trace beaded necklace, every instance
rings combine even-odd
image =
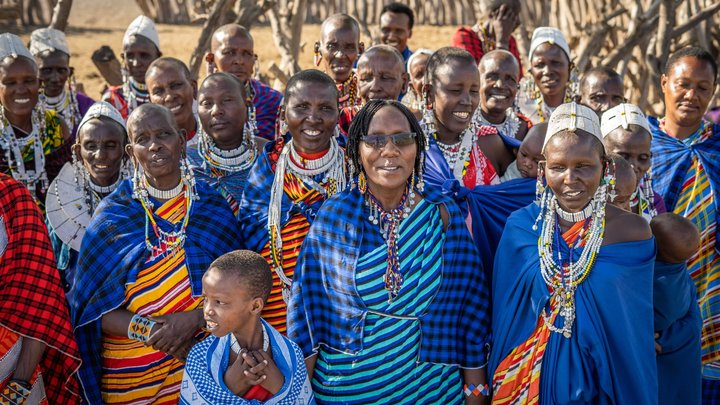
[[[269,233],[271,266],[282,282],[282,292],[283,300],[287,303],[289,298],[291,279],[286,276],[283,269],[281,225],[281,208],[285,177],[286,172],[290,172],[322,195],[325,199],[345,189],[346,183],[347,171],[344,152],[337,143],[336,137],[331,137],[330,142],[330,147],[327,153],[320,158],[314,160],[302,159],[295,149],[292,139],[284,146],[278,159],[270,197],[267,228]],[[320,183],[316,182],[313,177],[324,174]]]
[[[243,142],[239,147],[229,150],[225,150],[218,148],[210,136],[198,125],[197,136],[199,136],[198,146],[199,154],[205,163],[216,169],[230,173],[234,173],[247,170],[253,165],[257,158],[255,139],[247,123],[243,130]]]
[[[122,94],[127,103],[128,115],[136,108],[140,105],[149,102],[149,96],[146,85],[136,82],[134,78],[130,77],[123,83]]]
[[[403,276],[400,270],[398,250],[399,231],[401,223],[404,219],[408,218],[409,214],[416,202],[416,197],[413,181],[405,190],[397,207],[387,212],[377,200],[369,189],[365,194],[365,205],[369,208],[369,212],[368,220],[375,225],[379,225],[387,246],[387,266],[386,271],[383,277],[385,288],[388,292],[388,302],[391,303],[398,295],[403,283]]]
[[[31,116],[32,128],[31,132],[20,138],[16,136],[15,131],[7,119],[4,114],[4,108],[0,105],[0,146],[4,151],[6,161],[12,176],[16,180],[24,184],[28,189],[37,191],[38,184],[42,193],[46,191],[49,183],[45,167],[45,160],[44,147],[42,139],[45,134],[45,113],[44,108],[39,102],[35,107]],[[33,160],[35,167],[34,171],[26,169],[22,151],[29,147],[33,147]]]
[[[356,105],[357,93],[357,76],[353,70],[348,78],[344,81],[336,85],[338,92],[338,99],[341,107],[348,106],[352,106]]]
[[[481,47],[483,51],[483,53],[487,53],[491,51],[496,49],[496,43],[494,37],[489,35],[487,31],[484,26],[480,24],[476,24],[473,28],[479,39],[481,43]]]
[[[470,157],[473,146],[476,144],[476,126],[471,125],[463,131],[458,142],[454,144],[445,144],[439,141],[436,132],[432,134],[435,139],[437,144],[450,168],[452,168],[454,176],[457,180],[462,181],[467,171],[470,161]]]
[[[74,130],[77,119],[81,116],[75,92],[74,92],[72,88],[68,91],[63,90],[61,94],[56,97],[51,97],[45,96],[45,103],[46,109],[54,110],[64,121],[71,132]]]
[[[495,128],[499,133],[509,137],[515,138],[516,135],[520,127],[520,119],[515,112],[512,107],[507,109],[505,115],[505,120],[499,124],[492,123],[485,118],[483,114],[482,109],[478,106],[473,117],[473,125],[478,127],[481,126],[490,126]]]
[[[558,333],[569,339],[572,335],[572,328],[575,318],[575,292],[578,286],[587,279],[599,253],[603,241],[605,226],[605,207],[607,195],[607,185],[601,185],[590,203],[592,216],[585,215],[584,225],[580,235],[572,246],[567,260],[563,260],[559,243],[561,237],[557,215],[559,206],[556,197],[550,190],[546,191],[541,204],[541,213],[544,217],[542,228],[538,241],[538,250],[540,258],[541,275],[552,294],[551,301],[556,299],[558,314],[564,318],[563,326],[559,328],[553,325],[551,318],[543,307],[542,316],[545,325],[552,331]],[[573,261],[575,249],[580,245],[582,239],[582,251],[577,261]],[[554,256],[553,250],[557,250],[557,262]]]
[[[151,257],[155,257],[169,253],[174,255],[179,248],[183,247],[186,239],[186,229],[188,225],[193,200],[197,198],[194,187],[194,178],[190,176],[185,177],[181,176],[181,180],[177,187],[171,190],[158,190],[148,184],[147,180],[143,175],[141,179],[137,176],[133,178],[133,197],[139,200],[145,212],[145,245],[148,251],[152,252]],[[177,197],[180,193],[184,193],[185,201],[185,214],[179,229],[173,225],[173,231],[164,231],[158,226],[153,209],[153,203],[148,199],[149,194],[158,199],[171,199]],[[151,227],[157,241],[157,245],[153,244],[150,239],[150,229]]]
[[[630,207],[632,211],[636,210],[638,214],[648,219],[651,219],[657,215],[657,211],[654,204],[654,192],[652,187],[651,175],[649,171],[643,178],[635,191],[631,196],[630,201]]]
[[[237,355],[239,355],[242,349],[234,334],[230,332],[230,342],[232,351]],[[269,348],[269,337],[265,327],[261,325],[263,336],[263,352],[267,352]]]
[[[548,117],[552,114],[556,107],[552,107],[548,106],[544,103],[544,98],[541,93],[538,97],[535,98],[536,107],[536,111],[539,117],[540,122],[542,123],[546,121],[545,113],[543,108],[546,108]],[[564,99],[563,103],[568,103],[572,101],[572,93],[569,88],[566,90]]]

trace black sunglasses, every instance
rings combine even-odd
[[[369,134],[361,138],[361,141],[375,149],[379,150],[385,147],[387,143],[391,140],[395,146],[402,147],[411,145],[415,143],[416,134],[412,132],[405,133],[400,133],[389,135],[377,135]]]

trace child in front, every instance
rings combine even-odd
[[[207,324],[207,329],[212,335],[193,347],[188,355],[181,390],[181,404],[248,404],[252,403],[281,404],[314,404],[314,398],[308,378],[303,355],[298,346],[275,330],[260,317],[272,285],[271,271],[266,261],[258,254],[247,250],[238,250],[224,255],[215,260],[203,277],[204,314]]]

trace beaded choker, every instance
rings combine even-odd
[[[45,113],[43,104],[38,102],[31,116],[32,131],[23,137],[18,138],[13,127],[4,115],[4,108],[0,106],[0,146],[4,151],[7,164],[13,178],[23,184],[32,191],[39,191],[43,193],[47,190],[49,183],[45,167],[45,158],[44,147],[42,139],[45,135]],[[25,166],[25,150],[32,146],[32,154],[35,170],[28,170]]]
[[[352,71],[349,77],[344,81],[340,83],[335,83],[339,94],[338,97],[341,109],[343,107],[355,106],[357,103],[357,77],[354,71]]]
[[[56,97],[52,97],[45,96],[45,105],[47,109],[55,110],[67,125],[68,129],[72,132],[78,122],[78,118],[83,118],[79,111],[79,107],[75,93],[71,87],[69,92],[64,90],[61,94]]]
[[[388,303],[392,302],[398,295],[403,283],[403,276],[400,270],[398,249],[399,231],[401,222],[409,216],[409,214],[416,202],[416,197],[413,181],[405,190],[397,207],[389,211],[385,210],[372,193],[368,189],[365,194],[365,204],[369,209],[368,221],[380,227],[387,246],[387,267],[383,279],[385,288],[388,292]]]
[[[205,132],[199,125],[198,130],[199,139],[198,144],[199,154],[205,163],[216,169],[231,173],[249,170],[254,163],[257,157],[254,135],[246,124],[243,131],[243,142],[239,147],[229,150],[225,150],[218,148],[212,139]]]
[[[122,91],[128,107],[128,115],[141,104],[149,102],[149,97],[146,85],[136,82],[134,78],[130,77],[124,81]]]
[[[179,182],[177,186],[171,189],[167,190],[162,190],[155,188],[149,184],[146,178],[145,181],[145,187],[149,195],[156,199],[161,200],[169,200],[174,198],[178,196],[182,192],[184,185],[182,181]]]
[[[230,342],[232,351],[237,355],[239,355],[242,349],[234,334],[230,332]],[[268,334],[263,325],[261,327],[263,334],[263,352],[267,352],[269,348],[269,338]]]
[[[590,203],[581,211],[577,212],[569,212],[564,210],[557,203],[556,206],[555,211],[559,217],[566,221],[574,223],[578,222],[583,221],[592,216],[594,206]]]
[[[345,189],[346,185],[347,171],[344,151],[340,148],[335,137],[330,139],[330,147],[327,153],[319,159],[313,160],[303,159],[297,154],[292,139],[284,146],[278,158],[270,197],[267,227],[269,233],[271,266],[282,282],[282,294],[286,304],[289,300],[289,288],[292,280],[286,276],[283,269],[281,225],[281,206],[286,172],[293,173],[304,183],[322,195],[325,199]],[[314,178],[320,175],[324,175],[318,183]],[[297,162],[302,162],[304,166],[300,166]]]

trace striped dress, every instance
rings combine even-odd
[[[183,364],[170,355],[155,350],[125,336],[115,336],[103,335],[102,344],[102,372],[101,387],[103,402],[107,404],[177,404],[179,399],[180,383],[183,375]],[[151,315],[155,316],[194,310],[201,307],[202,299],[192,297],[190,281],[185,262],[185,251],[179,248],[174,254],[149,258],[144,269],[139,271],[135,282],[125,286],[125,301],[122,306],[132,312],[145,316]],[[183,219],[186,210],[184,193],[157,208],[156,215],[173,223],[177,223]]]
[[[684,177],[684,181],[676,204],[673,212],[683,216],[693,222],[700,231],[700,248],[688,261],[688,269],[698,291],[698,301],[702,317],[704,321],[701,340],[702,350],[702,358],[704,366],[703,375],[715,379],[720,379],[720,319],[718,315],[720,311],[720,256],[716,251],[716,226],[717,222],[714,196],[706,170],[696,156],[693,156],[692,163]],[[712,126],[706,125],[705,129],[682,141],[689,147],[696,142],[702,142],[712,134]]]
[[[294,212],[287,223],[283,225],[280,233],[282,238],[282,267],[286,276],[292,280],[298,256],[302,243],[310,228],[310,224],[303,212]],[[276,272],[272,272],[273,282],[271,293],[266,304],[263,309],[262,317],[276,329],[283,334],[287,332],[286,321],[287,308],[282,295],[282,282]],[[299,177],[288,171],[285,175],[284,186],[284,193],[292,202],[301,203],[308,206],[322,201],[323,197],[318,191],[306,185]],[[267,261],[272,264],[269,240],[262,249],[260,253]]]
[[[398,245],[400,266],[404,279],[399,295],[390,304],[383,280],[387,265],[387,247],[378,227],[365,220],[363,224],[363,245],[355,276],[356,287],[369,311],[362,334],[362,349],[355,355],[331,351],[321,344],[315,366],[312,384],[318,403],[368,404],[372,403],[443,404],[458,404],[463,402],[461,375],[458,367],[417,361],[421,336],[418,318],[425,313],[439,290],[442,280],[442,248],[444,240],[442,219],[436,206],[423,200],[418,204],[410,215],[401,225]]]

